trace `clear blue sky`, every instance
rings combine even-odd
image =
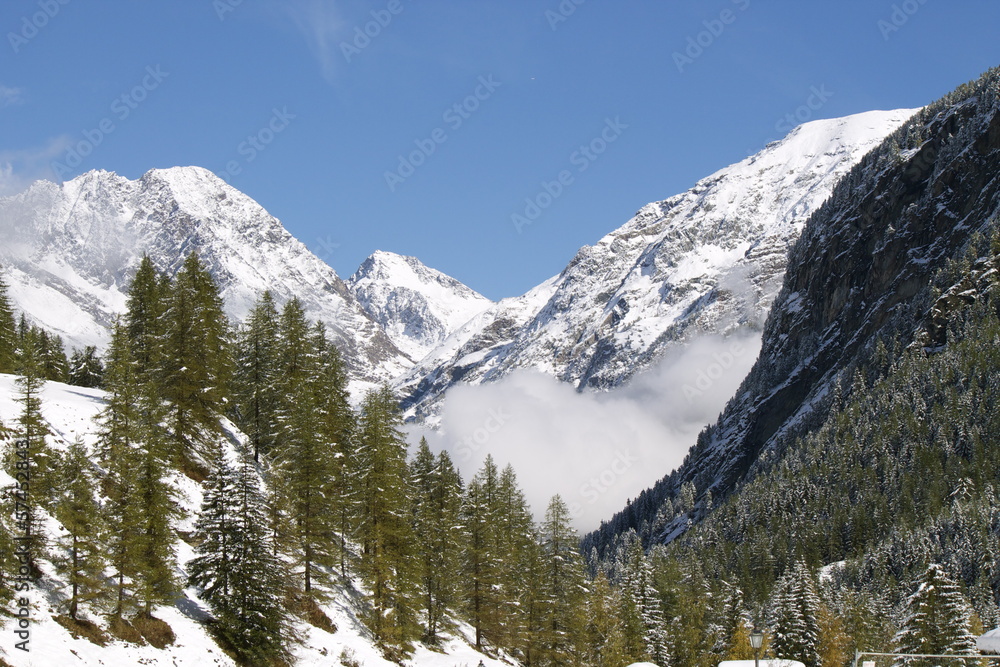
[[[371,2],[318,0],[6,0],[0,8],[0,187],[8,193],[34,177],[56,178],[51,161],[65,161],[70,146],[89,141],[94,147],[66,177],[101,167],[134,179],[154,166],[199,165],[221,174],[236,165],[228,180],[264,206],[345,278],[376,248],[415,255],[493,298],[519,294],[559,271],[578,249],[624,223],[641,205],[681,192],[699,178],[746,156],[781,135],[787,113],[815,119],[878,109],[921,106],[1000,62],[1000,4],[992,0],[838,0],[716,0],[700,2],[561,0],[538,0],[375,0]],[[517,231],[510,216],[525,212],[527,197],[549,204],[543,187],[566,171],[562,192],[531,223]],[[415,151],[418,141],[436,148],[411,175],[398,161]],[[691,39],[702,44],[681,67],[673,54],[689,48]],[[574,153],[591,142],[601,155]],[[407,176],[389,187],[385,172]]]

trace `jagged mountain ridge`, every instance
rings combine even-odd
[[[585,246],[559,275],[517,299],[506,299],[475,317],[396,382],[409,418],[433,420],[445,392],[458,382],[474,384],[494,381],[521,367],[548,373],[581,389],[617,387],[661,357],[665,350],[707,332],[727,334],[741,328],[760,329],[781,283],[787,250],[799,234],[808,215],[827,198],[837,181],[866,153],[913,114],[914,110],[868,112],[839,119],[816,121],[798,127],[783,140],[769,144],[763,151],[702,180],[687,192],[643,207],[630,221],[592,246]]]
[[[0,199],[0,234],[6,241],[0,248],[0,262],[14,302],[32,321],[61,336],[69,346],[106,345],[113,317],[125,309],[125,291],[142,255],[147,253],[160,269],[173,276],[189,252],[196,249],[220,286],[228,316],[239,322],[263,289],[270,289],[280,304],[295,295],[302,301],[308,317],[324,321],[343,353],[354,380],[366,383],[390,380],[412,364],[361,307],[335,271],[312,253],[256,202],[206,170],[195,166],[152,170],[134,181],[107,171],[91,171],[61,185],[41,180],[17,195]]]
[[[475,316],[493,305],[493,302],[450,276],[426,266],[416,258],[383,251],[376,251],[364,261],[356,272],[345,282],[359,303],[369,316],[378,323],[393,342],[412,359],[419,361],[443,343],[449,336]]]
[[[926,321],[933,316],[934,301],[929,284],[939,269],[963,254],[974,234],[987,230],[1000,211],[1000,123],[997,107],[1000,70],[992,70],[973,84],[967,84],[924,109],[873,151],[838,184],[829,200],[812,216],[790,254],[784,284],[764,326],[761,356],[716,424],[702,433],[681,467],[639,497],[585,542],[601,548],[626,529],[646,530],[647,538],[668,543],[704,514],[706,491],[716,500],[738,491],[760,466],[777,465],[785,448],[824,419],[835,384],[849,391],[853,370],[877,354],[879,340],[888,345],[897,338],[905,349],[916,337],[924,345]],[[696,510],[658,526],[657,511],[676,497],[685,482],[693,485],[700,502]]]

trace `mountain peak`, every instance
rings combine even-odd
[[[333,340],[341,347],[349,370],[358,382],[380,382],[393,378],[410,365],[405,357],[358,305],[334,270],[313,254],[258,203],[200,166],[150,170],[136,181],[104,170],[90,171],[60,185],[40,183],[17,195],[0,199],[0,234],[9,241],[0,248],[0,262],[4,267],[14,301],[30,320],[61,336],[70,347],[107,344],[113,317],[125,308],[125,290],[142,256],[147,253],[159,269],[172,276],[190,251],[197,251],[220,287],[228,316],[237,321],[245,316],[263,290],[270,289],[280,304],[297,295],[311,319],[324,321]]]
[[[347,281],[347,285],[368,315],[378,322],[397,346],[415,360],[421,359],[467,321],[492,305],[490,300],[453,278],[437,270],[428,267],[414,257],[378,250],[371,254]]]

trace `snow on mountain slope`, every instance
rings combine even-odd
[[[270,289],[280,304],[295,295],[302,301],[309,318],[323,320],[341,347],[355,380],[380,381],[394,377],[412,364],[360,307],[338,275],[283,228],[281,224],[255,201],[198,166],[151,170],[135,182],[106,171],[91,171],[61,185],[41,180],[20,194],[0,199],[0,259],[14,304],[36,323],[62,336],[69,347],[107,343],[113,316],[125,309],[125,290],[142,255],[147,253],[158,267],[172,275],[192,249],[197,251],[220,285],[228,315],[238,320],[244,317],[262,290]]]
[[[202,623],[208,616],[207,608],[192,587],[180,592],[176,604],[154,608],[154,616],[168,622],[177,637],[175,643],[162,649],[115,640],[103,647],[73,636],[52,617],[66,613],[64,603],[70,590],[66,581],[56,574],[50,558],[40,559],[43,575],[39,586],[26,593],[31,602],[29,653],[14,648],[13,621],[8,618],[2,630],[10,640],[0,643],[0,657],[14,667],[45,665],[165,665],[186,666],[219,665],[235,667],[236,663],[218,647]],[[339,657],[345,649],[366,667],[391,667],[396,664],[384,659],[357,616],[351,601],[364,594],[355,581],[352,589],[336,587],[322,609],[338,628],[333,634],[297,620],[294,629],[303,641],[292,646],[295,665],[320,667],[340,663]],[[62,452],[78,437],[93,451],[97,437],[94,418],[104,406],[104,391],[48,382],[41,393],[43,417],[53,434],[47,439],[52,448]],[[476,652],[461,635],[444,640],[441,653],[419,645],[410,663],[424,667],[448,667],[483,663],[488,667],[500,667],[507,664]],[[177,527],[183,532],[193,530],[195,513],[203,500],[201,487],[188,478],[174,473],[169,479],[179,492],[179,501],[189,517]],[[16,377],[0,374],[0,422],[12,428],[21,409],[17,401]],[[195,555],[191,546],[179,538],[176,544],[179,563],[178,580],[186,579],[185,564]],[[97,624],[107,634],[108,622],[101,610],[85,603],[81,608],[81,616]],[[44,517],[51,551],[56,549],[55,541],[62,528],[52,517]],[[227,421],[223,423],[233,439],[241,442],[246,437]],[[8,473],[0,468],[0,489],[15,483]],[[462,625],[459,633],[469,638],[471,629]]]
[[[708,332],[726,334],[745,327],[760,330],[783,278],[788,247],[798,237],[808,216],[825,200],[840,177],[914,113],[915,109],[871,112],[804,124],[757,154],[701,180],[689,191],[643,207],[631,220],[593,245],[582,248],[562,273],[526,295],[518,308],[502,302],[467,325],[476,331],[467,331],[424,359],[397,383],[410,417],[426,418],[439,411],[442,394],[457,382],[476,384],[497,380],[518,368],[535,369],[583,387],[608,388],[620,385],[661,357],[666,349]]]
[[[414,360],[419,361],[436,348],[451,334],[475,316],[493,305],[493,302],[456,280],[421,263],[418,259],[383,251],[375,251],[346,282],[352,293],[371,318],[380,324],[396,346]]]

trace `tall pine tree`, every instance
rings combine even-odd
[[[401,419],[396,401],[387,386],[368,393],[363,400],[358,432],[358,538],[362,550],[361,573],[371,592],[371,610],[367,623],[382,645],[407,651],[418,632],[415,569],[413,561],[413,536],[410,518],[410,494],[407,482],[406,447],[400,429]]]
[[[301,573],[304,593],[315,595],[314,583],[325,579],[328,572],[337,562],[333,535],[336,527],[336,500],[337,452],[334,444],[326,439],[320,425],[316,381],[319,365],[317,350],[301,305],[296,298],[283,307],[280,324],[278,354],[279,374],[281,379],[277,414],[278,432],[273,454],[271,477],[276,493],[276,508],[280,513],[272,516],[272,526],[282,544],[288,549]]]
[[[937,654],[964,654],[977,652],[975,637],[970,631],[971,610],[960,589],[939,564],[931,563],[915,582],[915,590],[907,602],[907,617],[902,628],[893,641],[899,653]],[[938,663],[931,660],[901,660],[895,664],[919,667],[925,667]],[[953,662],[955,664],[977,665],[974,660]]]
[[[165,315],[166,333],[164,351],[163,395],[169,407],[168,421],[174,457],[190,472],[203,472],[213,442],[221,433],[220,418],[226,411],[232,371],[232,361],[227,320],[222,307],[222,300],[216,283],[196,253],[192,252],[185,260],[169,293]]]
[[[268,455],[276,443],[278,427],[277,412],[279,402],[278,347],[278,314],[273,297],[269,291],[265,291],[260,297],[236,336],[235,357],[234,397],[236,422],[249,437],[255,461],[259,461],[261,454]]]
[[[437,458],[432,455],[425,438],[421,438],[418,450],[410,466],[410,485],[413,496],[413,528],[418,587],[424,619],[424,637],[431,642],[435,641],[448,609],[454,604],[456,597],[456,577],[462,548],[460,518],[462,482],[447,453],[442,451]]]
[[[206,482],[204,499],[196,525],[196,536],[200,541],[195,557],[188,566],[189,583],[200,588],[218,622],[218,631],[243,659],[252,664],[271,664],[288,659],[287,641],[290,630],[284,603],[284,592],[287,585],[283,564],[274,554],[266,526],[265,498],[260,488],[259,477],[249,456],[241,455],[236,467],[231,466],[225,451],[220,447],[215,458],[212,472]]]

